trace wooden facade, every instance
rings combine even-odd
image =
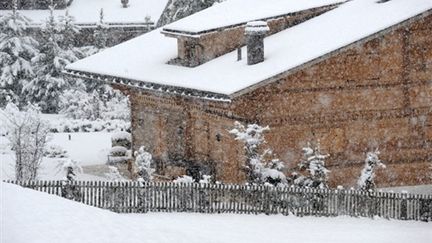
[[[382,159],[387,166],[386,170],[378,171],[377,182],[379,186],[422,184],[432,183],[430,168],[432,160],[432,10],[312,61],[302,66],[261,83],[235,95],[231,102],[221,102],[144,90],[121,88],[131,96],[133,143],[135,149],[143,145],[152,153],[156,160],[159,173],[174,177],[193,167],[198,167],[206,173],[212,173],[217,181],[232,182],[243,182],[244,175],[241,169],[244,162],[242,146],[227,131],[232,128],[234,121],[253,122],[270,126],[271,130],[266,136],[268,144],[287,165],[287,174],[301,159],[301,148],[309,142],[320,141],[322,150],[332,156],[326,161],[331,171],[329,177],[332,185],[354,185],[363,165],[366,152],[376,148],[381,150]]]

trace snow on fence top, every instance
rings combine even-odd
[[[91,24],[99,21],[99,17],[100,9],[103,8],[105,16],[105,22],[110,23],[145,23],[145,16],[150,16],[152,22],[156,23],[165,7],[168,1],[169,0],[129,0],[129,8],[123,8],[120,0],[74,0],[69,8],[70,15],[74,16],[77,23],[80,24]],[[49,16],[49,10],[19,10],[20,13],[29,18],[36,24],[43,23]],[[66,10],[55,10],[53,15],[60,16],[64,15]],[[0,10],[0,16],[10,11],[8,10]]]
[[[377,0],[352,0],[330,11],[303,23],[265,38],[266,56],[264,62],[251,66],[247,66],[247,60],[237,61],[237,50],[193,68],[171,65],[166,63],[177,56],[177,44],[175,38],[168,38],[161,34],[161,29],[158,29],[67,66],[68,71],[95,73],[109,76],[118,77],[122,80],[131,80],[146,84],[150,83],[228,95],[232,97],[242,93],[245,89],[259,84],[311,61],[411,18],[432,9],[432,0],[394,0],[384,3],[377,3]]]
[[[225,27],[242,24],[250,21],[269,18],[273,17],[301,11],[308,9],[344,2],[346,0],[309,0],[305,1],[293,0],[229,0],[221,3],[217,3],[213,6],[197,13],[187,18],[182,19],[164,27],[164,30],[192,34],[198,34]]]

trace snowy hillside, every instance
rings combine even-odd
[[[130,0],[129,8],[123,8],[120,0],[74,0],[69,9],[69,13],[76,18],[76,22],[80,24],[95,23],[99,20],[99,12],[102,7],[104,9],[105,17],[105,21],[109,23],[131,23],[144,22],[146,16],[150,16],[152,21],[156,23],[165,7],[168,0]],[[36,23],[42,23],[49,17],[49,10],[20,10],[20,13],[30,18]],[[55,15],[59,16],[64,15],[65,10],[55,10]],[[1,15],[9,11],[0,10],[0,15]]]
[[[0,214],[2,215],[2,242],[25,243],[67,242],[72,243],[111,243],[125,242],[132,243],[139,242],[162,243],[166,242],[189,243],[234,242],[238,243],[287,242],[315,242],[386,243],[411,242],[422,243],[431,242],[432,234],[429,223],[396,221],[347,218],[318,218],[308,217],[302,218],[279,216],[251,215],[220,215],[155,213],[145,214],[117,214],[64,199],[59,197],[4,183],[0,183],[2,194],[1,200],[2,206]]]

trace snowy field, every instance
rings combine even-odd
[[[1,211],[2,219],[2,243],[45,243],[50,242],[87,243],[117,243],[122,242],[183,243],[224,243],[300,242],[365,243],[404,243],[408,242],[425,243],[432,242],[432,223],[405,221],[392,221],[381,219],[350,218],[346,217],[333,218],[297,217],[254,215],[234,215],[230,214],[216,215],[169,213],[129,214],[117,214],[107,211],[64,199],[59,197],[4,183],[1,183],[2,197],[2,205]]]
[[[99,20],[99,12],[102,7],[104,10],[106,22],[117,23],[140,23],[144,22],[146,16],[150,16],[152,21],[157,22],[166,5],[168,0],[130,0],[130,7],[126,8],[123,8],[120,0],[74,0],[69,9],[69,13],[76,18],[76,22],[80,24],[95,23]],[[20,10],[21,13],[36,23],[43,23],[49,15],[49,10]],[[64,15],[65,10],[55,10],[55,15],[60,16]],[[0,10],[0,15],[4,14],[9,11]]]
[[[58,145],[67,151],[70,158],[78,162],[84,169],[84,174],[77,174],[77,180],[102,180],[103,178],[85,173],[85,166],[98,165],[104,165],[106,161],[111,145],[111,133],[99,132],[92,133],[70,133],[71,137],[70,142],[68,138],[69,133],[57,133],[51,134],[51,140],[48,145]],[[0,175],[2,180],[9,179],[14,179],[14,166],[15,160],[13,151],[11,151],[6,138],[0,136]],[[60,158],[44,158],[42,163],[40,172],[39,179],[44,180],[49,180],[64,179],[64,174],[57,168]]]

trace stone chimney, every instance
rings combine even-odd
[[[262,21],[256,21],[247,23],[245,30],[247,49],[247,61],[248,65],[253,65],[264,61],[264,39],[268,31],[270,30],[266,22]]]

